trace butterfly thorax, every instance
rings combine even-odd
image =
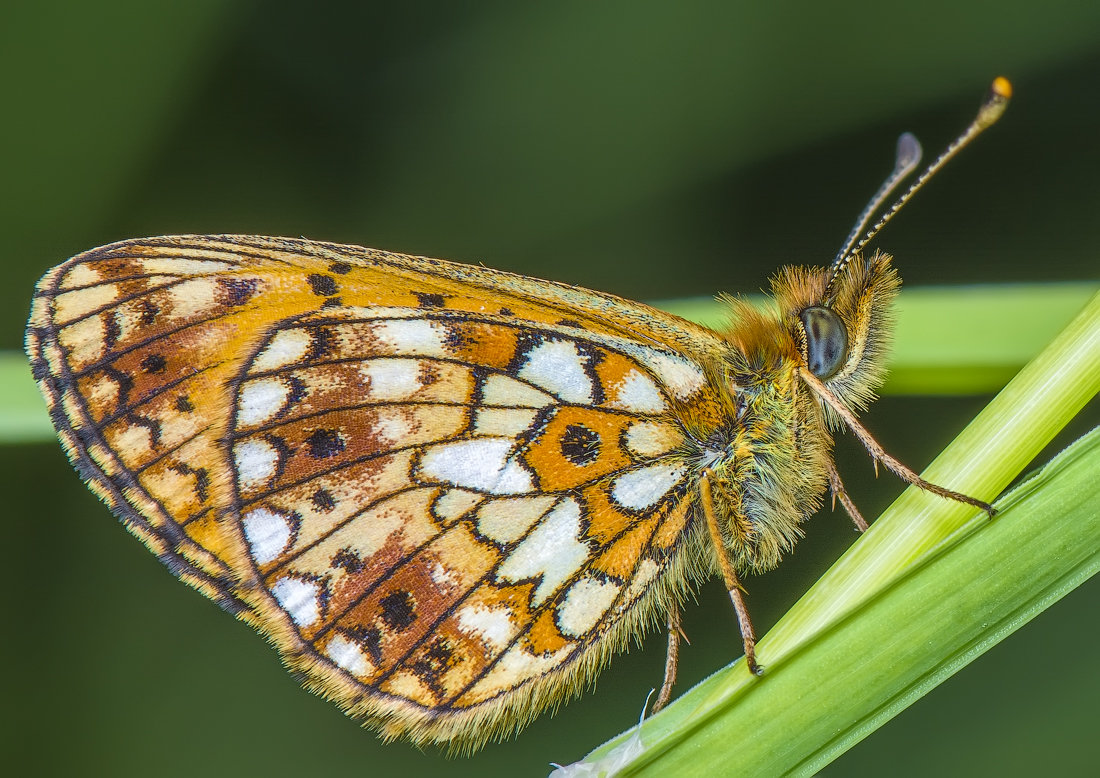
[[[773,568],[802,535],[800,524],[820,507],[831,440],[813,399],[800,384],[795,367],[786,359],[765,360],[749,367],[743,353],[731,348],[731,353],[712,374],[713,385],[725,411],[722,421],[694,439],[702,441],[695,458],[698,467],[710,470],[713,500],[728,555],[742,571],[759,572]]]

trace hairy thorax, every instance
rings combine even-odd
[[[773,568],[802,535],[800,525],[820,507],[827,478],[826,469],[832,442],[815,399],[798,378],[797,372],[788,360],[776,359],[750,365],[726,363],[715,370],[714,384],[724,388],[722,400],[727,412],[709,432],[698,454],[698,464],[711,470],[715,511],[726,548],[740,571],[760,572]]]

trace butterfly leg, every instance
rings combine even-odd
[[[657,698],[651,709],[651,715],[660,711],[670,700],[673,686],[676,680],[677,675],[680,640],[688,641],[681,627],[680,614],[678,605],[673,605],[670,609],[668,615],[668,644],[663,682]]]
[[[981,509],[991,517],[997,512],[990,504],[976,498],[951,490],[928,481],[887,453],[855,416],[822,382],[807,369],[803,367],[800,371],[800,375],[816,394],[833,409],[865,447],[873,460],[877,476],[879,462],[904,481],[941,497],[972,505]]]
[[[852,500],[846,490],[838,472],[834,461],[830,458],[827,463],[827,472],[832,495],[833,509],[838,498],[859,532],[865,532],[869,526]]]
[[[747,667],[756,676],[762,675],[763,671],[756,661],[755,652],[756,637],[743,596],[743,589],[733,564],[725,550],[725,546],[714,510],[711,484],[714,474],[709,468],[703,470],[699,485],[699,489],[702,507],[716,552],[729,595],[734,606],[743,642]]]

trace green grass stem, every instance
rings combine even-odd
[[[905,290],[898,301],[896,339],[891,353],[890,376],[883,394],[969,394],[996,391],[1049,340],[1090,297],[1096,284],[1066,283],[1061,284],[1013,285],[952,288],[936,287]],[[52,439],[54,434],[39,394],[31,378],[22,352],[0,352],[0,443],[22,443]],[[661,308],[717,328],[725,324],[725,308],[715,300],[699,298],[656,303]]]

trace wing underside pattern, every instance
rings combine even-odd
[[[316,653],[381,700],[392,698],[438,713],[474,707],[561,667],[606,633],[659,573],[686,526],[689,466],[682,459],[683,434],[658,414],[668,401],[649,372],[634,360],[577,336],[461,315],[424,316],[422,310],[361,310],[314,314],[275,330],[238,384],[236,424],[231,434],[243,531],[264,586],[296,632]]]
[[[703,372],[680,345],[705,336],[668,316],[641,342],[630,336],[649,309],[604,295],[449,263],[304,241],[223,236],[149,239],[105,246],[58,266],[39,283],[27,336],[28,354],[67,453],[90,486],[175,574],[265,632],[310,685],[393,734],[407,732],[417,739],[484,738],[511,728],[551,701],[552,679],[585,680],[642,620],[647,622],[684,587],[682,559],[693,503],[693,445],[677,420],[691,403],[702,417],[716,415]]]

